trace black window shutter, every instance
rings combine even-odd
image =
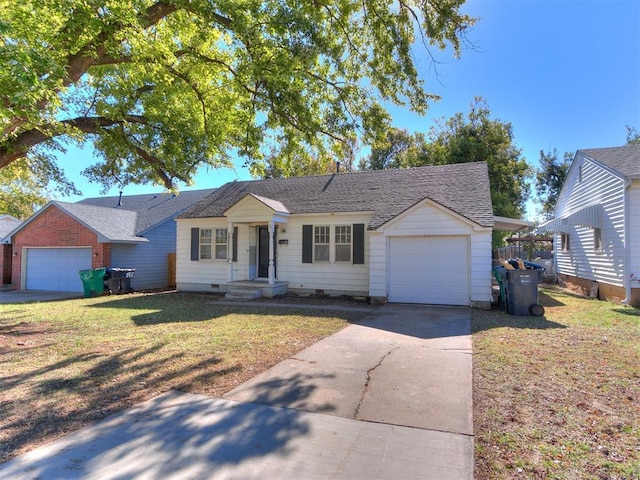
[[[302,238],[302,263],[313,263],[313,225],[303,225]]]
[[[237,263],[238,259],[238,227],[233,227],[233,236],[232,261]]]
[[[353,264],[364,264],[365,262],[364,228],[364,224],[353,224]]]
[[[191,228],[191,261],[199,261],[199,228]]]

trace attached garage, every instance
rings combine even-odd
[[[79,275],[79,270],[91,269],[92,259],[92,248],[26,248],[24,257],[25,269],[25,290],[38,290],[83,292],[83,285]]]
[[[389,237],[388,272],[388,301],[393,302],[444,305],[470,305],[470,282],[469,240],[468,236],[409,236]]]

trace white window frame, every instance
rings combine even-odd
[[[214,260],[227,260],[228,256],[228,233],[227,228],[215,228],[214,232],[215,234],[213,245],[214,255],[215,255]]]
[[[594,251],[597,253],[602,253],[603,251],[602,233],[602,229],[597,227],[596,226],[593,230]]]
[[[199,260],[208,261],[212,260],[213,250],[212,236],[213,232],[212,228],[208,228],[204,229],[202,227],[199,231]],[[206,251],[207,249],[208,246],[208,255],[202,251]]]
[[[348,224],[343,225],[335,225],[333,229],[334,235],[334,242],[333,249],[335,262],[344,263],[352,262],[353,256],[353,232],[352,225]],[[338,248],[348,246],[348,258],[344,259],[339,259]],[[347,231],[340,231],[344,229]]]
[[[570,252],[570,234],[568,233],[561,233],[561,252],[566,253]]]
[[[331,241],[331,225],[313,225],[313,263],[330,263]],[[320,259],[319,255],[326,250],[326,259],[324,254]],[[324,241],[317,241],[322,240]]]

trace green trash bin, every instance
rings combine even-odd
[[[80,276],[83,283],[84,295],[86,298],[90,298],[94,294],[103,292],[104,288],[104,280],[106,268],[94,268],[96,269],[84,270],[79,271]]]

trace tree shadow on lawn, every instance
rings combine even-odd
[[[172,388],[182,388],[199,381],[216,382],[217,378],[241,371],[239,364],[221,368],[221,359],[214,357],[190,360],[178,367],[182,353],[161,353],[162,343],[141,351],[133,348],[113,354],[91,353],[73,356],[26,374],[0,375],[0,389],[5,397],[0,405],[0,462],[5,461],[24,449],[55,438],[61,434],[87,425],[129,406],[134,402],[145,400],[152,394]]]
[[[241,467],[246,479],[247,469],[253,478],[265,478],[270,475],[263,468],[269,468],[269,463],[262,464],[260,459],[271,454],[285,461],[301,446],[295,440],[308,434],[312,427],[306,414],[290,409],[238,402],[195,395],[186,395],[174,391],[166,393],[102,421],[88,429],[81,430],[60,441],[46,456],[36,455],[28,456],[0,467],[0,474],[13,475],[27,473],[34,478],[62,478],[72,470],[74,477],[97,477],[109,473],[119,472],[122,478],[136,478],[141,475],[150,478],[203,478],[215,475],[233,476],[234,469]],[[311,394],[312,390],[305,379],[290,378],[291,388],[282,390],[284,395],[291,395],[292,388],[300,399]],[[279,399],[272,389],[263,400],[277,403]]]
[[[640,317],[640,308],[636,307],[632,308],[617,308],[613,309],[613,312],[619,313],[624,315],[631,316]]]
[[[351,323],[355,323],[364,316],[365,312],[341,310],[339,306],[331,310],[314,309],[311,305],[309,309],[299,308],[288,308],[277,303],[267,306],[248,303],[240,303],[233,305],[221,305],[214,302],[215,297],[205,294],[177,293],[172,292],[160,295],[128,296],[118,296],[109,301],[92,304],[91,308],[137,310],[144,310],[148,312],[137,314],[132,314],[131,319],[137,326],[142,326],[169,323],[196,322],[206,321],[238,313],[286,316],[302,316],[339,318]]]

